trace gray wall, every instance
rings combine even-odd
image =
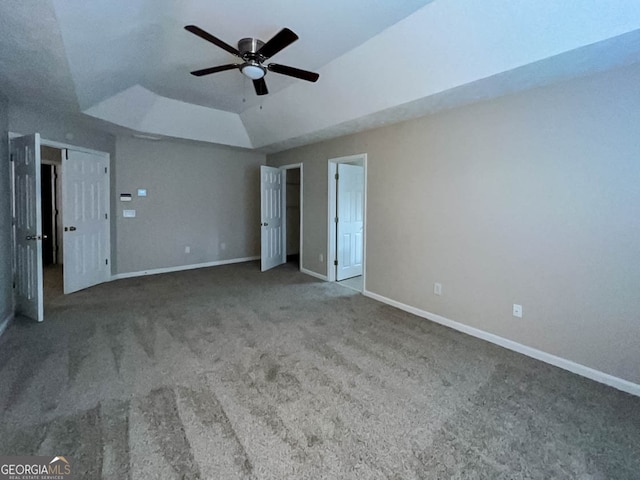
[[[267,161],[265,155],[242,150],[210,145],[165,140],[157,142],[126,137],[117,137],[116,183],[112,190],[115,198],[122,193],[133,193],[133,202],[118,202],[112,213],[117,223],[117,273],[139,272],[152,269],[204,263],[259,255],[260,214],[259,209],[259,166]],[[122,209],[136,209],[136,218],[122,218]],[[138,188],[147,188],[147,198],[137,198],[136,193]],[[190,246],[190,253],[185,253],[185,246]]]
[[[11,132],[22,134],[40,133],[42,138],[49,140],[110,153],[113,157],[115,150],[115,136],[100,130],[98,126],[92,127],[87,117],[61,114],[52,111],[36,110],[30,107],[15,105],[9,105],[9,126]]]
[[[630,67],[490,101],[269,156],[270,166],[304,161],[304,267],[325,275],[325,264],[318,262],[318,253],[326,253],[327,159],[358,153],[368,153],[368,205],[366,221],[366,288],[372,292],[640,384],[640,134],[640,65]],[[511,316],[512,303],[523,304],[524,318],[518,321]],[[443,296],[433,296],[433,282],[443,283]]]
[[[11,217],[11,197],[10,174],[11,170],[8,152],[8,106],[6,101],[0,96],[0,333],[4,328],[13,314],[12,264]]]

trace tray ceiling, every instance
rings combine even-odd
[[[639,2],[603,0],[592,2],[587,10],[578,2],[427,0],[274,1],[200,0],[111,0],[105,3],[82,0],[9,1],[0,4],[0,91],[14,101],[39,104],[91,116],[134,131],[272,151],[409,118],[432,111],[633,62],[640,61],[640,6]],[[321,80],[314,84],[271,73],[265,77],[271,94],[257,98],[250,82],[235,70],[198,78],[188,74],[192,70],[233,62],[235,57],[183,30],[186,24],[195,24],[233,45],[242,37],[256,37],[265,41],[285,26],[295,31],[301,39],[272,58],[276,62],[318,72]]]

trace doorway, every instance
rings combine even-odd
[[[343,285],[361,292],[365,290],[365,262],[366,240],[365,236],[366,200],[366,154],[359,154],[350,156],[330,159],[328,163],[328,231],[327,280],[332,281],[338,281]]]
[[[299,167],[285,168],[285,201],[286,209],[285,213],[286,249],[285,248],[287,263],[300,270],[301,226],[301,168]]]
[[[62,161],[63,150],[41,144],[40,150],[41,160],[41,196],[42,230],[43,290],[45,305],[63,294],[63,248],[62,225]]]
[[[261,194],[261,270],[265,271],[286,263],[294,265],[297,270],[303,271],[302,263],[303,253],[303,163],[299,163],[278,167],[260,166],[261,182],[260,186]]]

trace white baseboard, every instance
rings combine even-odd
[[[0,323],[0,336],[2,335],[12,320],[13,320],[14,316],[13,312],[8,312],[5,316]]]
[[[116,280],[135,277],[182,271],[230,264],[252,261],[260,259],[260,256],[249,256],[251,257],[246,257],[224,260],[208,262],[197,264],[185,265],[152,269],[142,271],[121,273],[117,274],[111,276],[111,280]]]
[[[323,275],[316,272],[314,272],[305,268],[301,267],[299,271],[303,273],[319,279],[322,280],[327,281],[328,279],[326,275]]]
[[[640,396],[640,385],[577,363],[516,342],[499,336],[449,319],[399,302],[369,291],[365,290],[363,295],[445,326],[500,346],[563,369],[636,396]]]

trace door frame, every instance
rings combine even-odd
[[[332,282],[336,282],[336,267],[334,263],[337,253],[336,236],[337,230],[335,220],[337,204],[337,191],[335,179],[338,164],[362,164],[364,177],[363,220],[363,230],[364,234],[363,243],[363,293],[366,289],[366,263],[367,241],[367,180],[368,176],[367,169],[367,154],[363,153],[348,156],[332,158],[328,159],[328,190],[327,229],[327,254],[326,258],[327,272],[327,281]]]
[[[300,189],[299,196],[300,214],[299,237],[299,270],[303,272],[303,238],[304,224],[303,220],[304,216],[303,209],[303,162],[292,164],[277,167],[284,171],[283,194],[283,202],[285,207],[283,211],[283,251],[286,263],[287,253],[287,227],[286,202],[287,198],[286,183],[286,170],[295,169],[300,168]]]
[[[55,200],[53,207],[52,221],[54,225],[53,247],[55,252],[55,263],[58,264],[62,262],[63,246],[62,223],[62,184],[61,180],[62,172],[63,149],[59,149],[61,157],[56,160],[45,160],[41,158],[41,165],[47,165],[56,169],[56,178],[52,182],[52,189],[54,193]],[[59,210],[58,223],[56,227],[56,218],[55,211]]]
[[[111,273],[106,281],[111,281],[113,278],[113,268],[111,242],[112,228],[113,218],[111,212],[111,204],[112,200],[111,189],[111,184],[112,166],[110,153],[98,150],[82,147],[76,145],[64,143],[43,138],[41,134],[40,139],[40,145],[56,148],[61,150],[61,155],[64,155],[64,150],[73,150],[105,157],[108,163],[109,173],[107,177],[107,204],[109,219],[107,237],[107,245],[108,259]],[[15,202],[14,181],[12,177],[11,194],[12,212],[15,212]],[[9,132],[8,137],[9,141],[14,138],[25,136],[21,133]],[[13,242],[13,255],[14,259],[13,266],[13,276],[16,272],[15,255],[16,246],[14,237]],[[64,174],[61,167],[60,175]],[[64,188],[62,184],[60,189]],[[63,250],[64,248],[64,239],[63,241]]]

